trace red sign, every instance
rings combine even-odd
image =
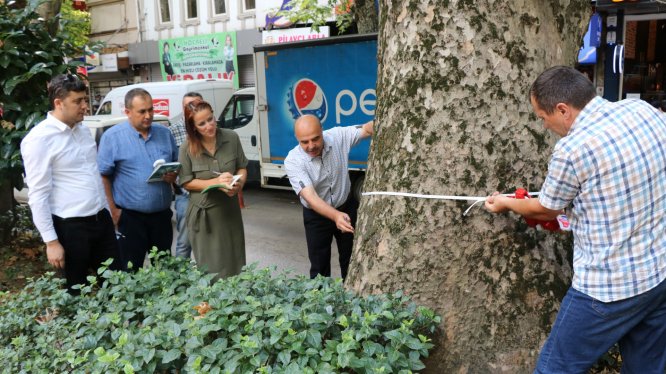
[[[168,117],[169,117],[169,99],[157,99],[153,98],[153,104],[154,114],[164,115]]]
[[[88,74],[87,70],[85,66],[78,66],[76,70],[77,75],[88,76]]]

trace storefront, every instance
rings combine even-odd
[[[597,0],[596,5],[597,11],[602,15],[604,22],[604,32],[602,37],[605,41],[598,52],[603,54],[603,61],[596,66],[603,69],[603,97],[613,101],[629,98],[639,98],[655,104],[659,101],[666,100],[666,0],[636,0],[632,1],[610,0]]]

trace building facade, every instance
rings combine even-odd
[[[655,105],[666,100],[666,0],[598,0],[592,4],[602,20],[602,25],[596,63],[592,66],[598,93],[609,100],[614,101],[630,98],[640,98]]]
[[[172,79],[165,70],[164,53],[176,57],[185,50],[174,40],[183,40],[194,44],[194,39],[207,40],[217,44],[223,44],[225,35],[229,34],[234,36],[234,63],[237,87],[254,86],[253,46],[262,43],[262,31],[268,22],[276,21],[269,16],[285,5],[289,0],[87,0],[86,5],[92,20],[91,40],[103,42],[105,46],[95,66],[88,73],[93,97],[99,94],[103,96],[114,87],[140,82],[161,81]],[[207,73],[198,77],[218,78],[216,74]],[[327,4],[327,0],[318,0],[321,5]],[[176,74],[173,79],[184,79]],[[217,64],[218,60],[208,62]]]

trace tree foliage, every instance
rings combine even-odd
[[[77,49],[78,51],[77,55],[82,55],[84,51],[85,46],[89,44],[89,36],[91,32],[91,20],[90,13],[74,9],[71,1],[63,1],[61,9],[61,15],[64,21],[65,19],[62,32],[62,37],[70,41],[73,47]]]
[[[0,212],[12,208],[11,185],[21,188],[23,167],[20,155],[20,142],[30,129],[43,118],[48,109],[47,84],[53,76],[69,71],[74,72],[77,66],[83,63],[78,61],[66,61],[68,57],[80,56],[84,46],[85,39],[82,35],[86,29],[86,21],[74,13],[67,16],[42,17],[38,9],[49,1],[45,0],[31,0],[26,2],[24,7],[19,7],[15,4],[0,3],[0,88],[0,185]],[[2,240],[6,240],[5,230],[1,231]]]
[[[353,20],[351,10],[354,6],[354,0],[328,0],[327,5],[320,5],[317,0],[291,0],[285,9],[276,12],[276,15],[284,17],[288,19],[293,23],[311,24],[311,28],[318,31],[321,26],[325,25],[330,17],[335,15],[336,24],[340,32],[343,33],[352,25]]]
[[[43,118],[48,109],[47,84],[52,76],[69,71],[74,71],[81,62],[75,61],[66,62],[66,57],[77,56],[82,50],[82,46],[73,44],[80,41],[78,37],[73,39],[68,36],[80,31],[80,25],[76,25],[78,21],[56,17],[45,19],[37,12],[37,7],[48,0],[32,0],[27,3],[25,8],[17,9],[11,8],[5,4],[0,4],[0,68],[0,87],[0,106],[2,110],[2,125],[0,133],[1,154],[0,161],[0,179],[5,180],[9,178],[13,180],[22,170],[19,148],[20,141],[30,128]],[[70,31],[50,33],[49,30],[62,30]]]

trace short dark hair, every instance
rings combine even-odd
[[[584,108],[586,104],[596,96],[596,91],[593,84],[587,76],[573,68],[565,66],[556,66],[548,69],[541,73],[532,85],[529,92],[531,98],[533,98],[539,108],[549,114],[554,113],[557,103],[565,103],[579,110]]]
[[[187,98],[188,97],[198,98],[203,100],[203,96],[199,93],[194,91],[189,91],[191,92],[187,92],[183,97],[183,99]]]
[[[67,97],[70,92],[86,92],[87,87],[84,81],[78,78],[77,74],[68,74],[56,75],[50,82],[48,86],[48,91],[49,101],[51,109],[55,109],[54,99],[63,99]]]
[[[125,96],[124,103],[126,108],[131,108],[131,105],[134,98],[138,96],[145,97],[146,97],[152,100],[152,97],[149,92],[142,88],[134,88],[127,92]]]

